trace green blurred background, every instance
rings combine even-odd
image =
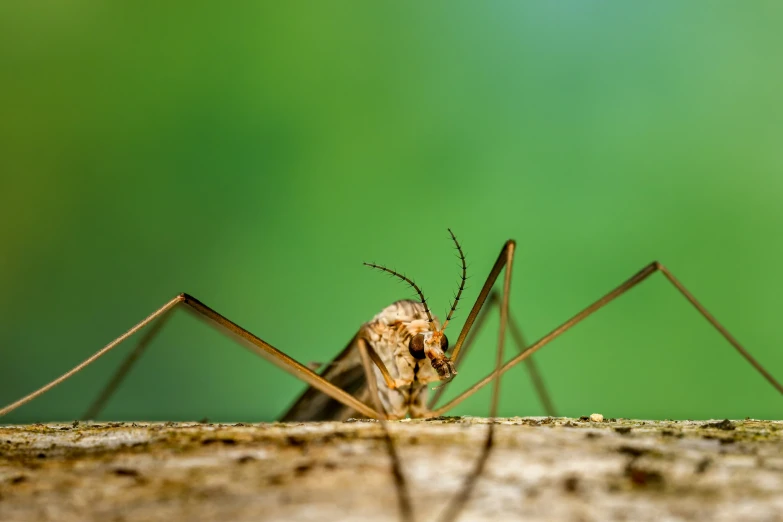
[[[537,338],[656,258],[664,262],[775,376],[783,378],[781,341],[783,188],[783,3],[577,2],[357,3],[168,5],[91,2],[52,3],[4,2],[0,7],[0,318],[0,403],[8,403],[64,372],[181,291],[187,291],[302,362],[325,361],[338,352],[361,324],[393,300],[412,296],[407,288],[361,266],[362,260],[390,264],[417,278],[441,318],[456,287],[458,268],[446,229],[451,226],[463,243],[472,276],[465,300],[472,302],[506,238],[519,240],[511,303],[529,339]],[[649,418],[782,418],[783,399],[658,275],[541,351],[537,357],[560,414]],[[110,419],[274,420],[304,385],[180,311],[103,413]],[[128,345],[2,421],[8,423],[78,418],[127,352]],[[501,415],[543,414],[523,367],[510,371],[503,383]],[[495,333],[487,330],[475,352],[463,363],[450,395],[491,371]],[[456,408],[454,414],[487,414],[488,388]],[[469,307],[466,303],[453,326],[454,340]]]

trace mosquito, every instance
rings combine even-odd
[[[182,292],[133,327],[63,375],[0,410],[1,417],[38,397],[74,375],[146,327],[150,326],[85,415],[87,419],[96,417],[138,357],[163,326],[174,308],[183,307],[232,335],[252,351],[306,383],[308,387],[281,419],[285,421],[337,420],[362,416],[380,421],[390,456],[402,520],[413,520],[413,515],[406,480],[386,423],[404,417],[429,418],[443,415],[489,383],[493,383],[490,418],[496,418],[501,376],[523,361],[527,361],[540,397],[549,413],[555,412],[530,356],[598,310],[640,284],[659,271],[739,353],[774,387],[783,395],[783,387],[696,299],[665,266],[656,260],[526,348],[517,323],[509,312],[511,279],[516,243],[510,239],[504,244],[479,293],[452,348],[445,333],[461,299],[467,277],[467,266],[462,247],[450,228],[449,233],[458,253],[461,266],[461,281],[442,325],[432,313],[420,287],[404,274],[375,263],[364,263],[369,267],[404,281],[416,292],[418,299],[397,301],[380,312],[369,322],[362,325],[343,351],[318,374],[190,295]],[[494,371],[445,404],[436,406],[446,385],[456,377],[460,356],[464,357],[488,315],[495,311],[500,315]],[[481,474],[493,443],[493,425],[490,421],[483,450],[460,492],[446,510],[443,520],[455,520],[468,501],[473,486]],[[504,345],[507,328],[520,352],[504,364]],[[492,290],[501,272],[504,276],[500,294]],[[428,390],[436,382],[443,383],[429,401]]]

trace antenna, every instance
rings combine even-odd
[[[450,228],[448,230],[459,254],[462,267],[462,271],[460,285],[458,291],[455,296],[450,310],[442,327],[441,331],[444,331],[453,314],[456,311],[458,303],[465,286],[466,278],[467,280],[466,272],[467,268],[464,254],[460,244]]]
[[[421,290],[412,279],[409,278],[404,275],[386,267],[372,263],[366,263],[365,261],[364,265],[374,269],[377,269],[388,273],[401,279],[406,282],[418,293],[421,303],[424,307],[429,322],[433,324],[433,319],[427,304],[427,302]]]

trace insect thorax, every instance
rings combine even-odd
[[[409,344],[412,337],[417,334],[437,329],[441,326],[435,317],[431,324],[427,318],[424,306],[419,302],[410,300],[400,300],[385,308],[362,327],[367,339],[378,354],[395,380],[404,384],[396,389],[390,389],[386,386],[380,371],[375,369],[381,400],[388,414],[394,417],[401,418],[406,416],[417,417],[428,411],[426,404],[428,384],[440,380],[428,359],[415,359],[409,350]]]

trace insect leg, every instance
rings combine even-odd
[[[88,420],[97,418],[102,410],[116,391],[134,365],[144,352],[149,344],[156,336],[171,316],[170,310],[158,318],[147,330],[131,353],[127,355],[111,379],[98,395],[81,419]],[[376,365],[383,376],[387,386],[393,389],[397,385],[388,370],[372,346],[368,344],[369,356]],[[317,369],[307,365],[310,370],[317,371]],[[195,314],[198,318],[203,319],[199,314]]]
[[[379,370],[383,377],[387,387],[391,389],[396,389],[397,385],[381,358],[373,347],[364,339],[360,337],[359,341],[361,353],[366,354]],[[373,378],[371,383],[368,377],[368,383],[371,389],[371,396],[373,387],[377,390],[377,384]],[[383,411],[383,409],[375,408],[379,411]]]
[[[492,290],[486,302],[486,306],[482,308],[481,312],[477,318],[471,331],[462,348],[462,360],[466,357],[474,345],[475,339],[482,330],[487,318],[500,304],[500,298],[497,291]],[[525,362],[537,395],[547,415],[553,417],[557,416],[555,407],[541,375],[533,358],[529,356]],[[511,338],[520,354],[526,349],[527,345],[519,325],[509,309],[508,323]],[[428,409],[432,410],[438,402],[451,380],[438,387],[429,402]]]
[[[497,375],[501,375],[601,308],[636,286],[656,272],[660,271],[675,287],[728,342],[777,390],[783,395],[783,386],[759,363],[750,354],[695,298],[673,275],[666,267],[656,261],[648,265],[617,287],[578,313],[547,334],[525,350],[522,354],[515,357],[501,367],[499,371],[493,373],[484,378],[457,397],[442,407],[432,411],[430,415],[435,416],[442,415],[487,384]]]
[[[81,417],[82,421],[96,419],[110,399],[112,397],[134,365],[144,352],[149,344],[157,335],[171,316],[173,309],[169,309],[160,316],[147,330],[131,353],[127,355],[111,379],[104,387],[90,406]]]
[[[180,295],[169,301],[160,308],[141,321],[126,332],[66,373],[24,397],[0,409],[0,417],[5,415],[41,395],[74,375],[99,358],[104,355],[143,328],[172,309],[183,300]]]
[[[450,522],[456,520],[464,509],[470,499],[476,484],[487,464],[494,441],[495,423],[499,401],[499,397],[501,376],[500,372],[503,362],[505,335],[508,319],[509,299],[515,242],[509,240],[505,245],[498,260],[492,270],[469,317],[469,321],[472,325],[470,317],[474,318],[480,308],[500,270],[505,266],[503,289],[500,307],[500,323],[498,335],[498,343],[491,403],[490,408],[490,416],[487,434],[484,445],[473,470],[466,478],[461,488],[447,507],[439,519],[445,522]],[[457,357],[457,349],[467,334],[466,329],[470,329],[470,324],[466,323],[455,348],[453,359]]]
[[[403,473],[400,459],[390,434],[385,415],[379,415],[378,419],[384,435],[384,439],[391,461],[395,487],[397,494],[401,521],[406,522],[413,522],[414,516],[407,482]],[[375,362],[371,354],[375,352],[367,341],[361,337],[357,339],[357,344],[361,357],[366,379],[375,408],[379,413],[384,411],[379,394],[377,381],[371,365]]]
[[[513,252],[515,245],[515,240],[508,240],[504,245],[483,286],[465,322],[453,349],[451,357],[452,362],[456,365],[459,359],[461,348],[467,337],[473,324],[482,308],[500,272],[511,258],[513,260]],[[509,252],[512,252],[510,257]]]
[[[558,416],[556,409],[538,368],[537,364],[533,358],[529,356],[525,361],[526,366],[537,395],[542,405],[547,416],[554,417]],[[509,323],[513,340],[514,338],[521,354],[525,349],[525,345],[521,335],[521,331],[515,328],[516,324],[510,320]]]
[[[343,390],[335,386],[308,368],[225,317],[188,294],[180,294],[116,339],[64,374],[19,400],[0,409],[0,417],[7,414],[37,397],[74,375],[158,318],[165,314],[180,303],[185,305],[214,324],[229,332],[249,349],[282,369],[344,404],[371,418],[376,418],[382,414],[358,400]]]

